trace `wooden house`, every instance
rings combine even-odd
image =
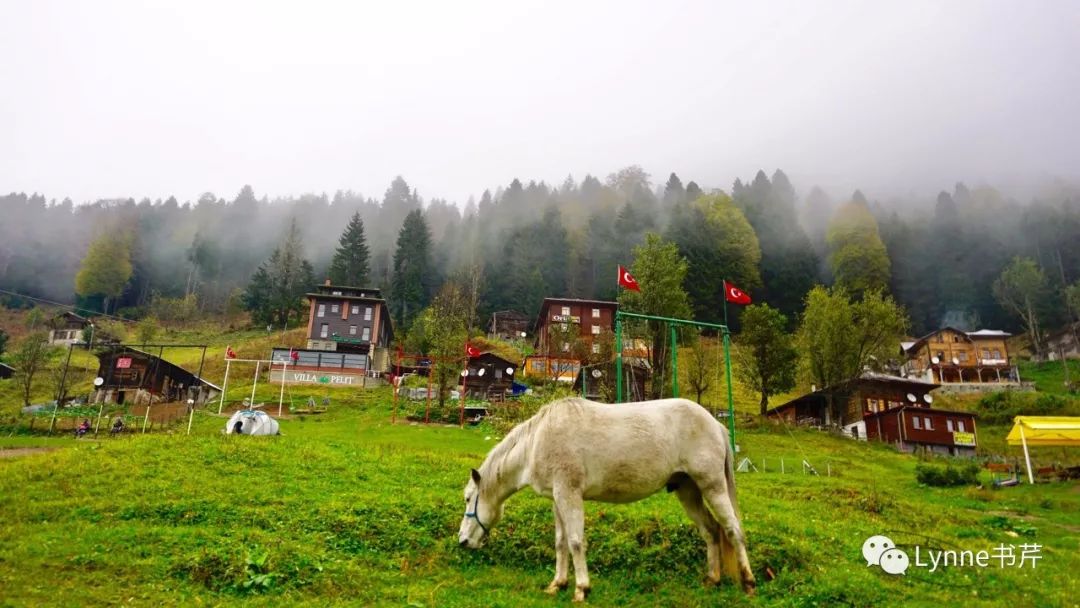
[[[91,320],[69,311],[66,311],[50,319],[46,324],[50,329],[48,341],[52,345],[67,346],[78,343],[83,341],[83,331],[92,325]]]
[[[975,415],[969,412],[950,411],[912,405],[905,405],[867,415],[864,420],[868,439],[896,445],[898,449],[909,452],[920,450],[946,455],[970,457],[975,456],[976,442]]]
[[[873,439],[896,445],[900,450],[911,451],[920,447],[934,452],[965,456],[974,455],[974,415],[966,412],[956,412],[934,409],[932,391],[941,385],[918,380],[865,372],[858,378],[814,391],[769,410],[766,416],[786,423],[819,426],[841,426],[847,435],[859,439]],[[842,417],[835,421],[829,409],[829,401]]]
[[[583,359],[601,354],[604,340],[613,340],[614,316],[618,306],[617,302],[564,298],[546,298],[543,302],[539,314],[532,327],[534,338],[535,353],[526,358],[523,376],[553,379],[563,382],[573,382],[581,368]]]
[[[488,330],[489,336],[493,339],[498,339],[511,341],[524,339],[530,329],[531,319],[528,315],[516,311],[508,310],[493,313]]]
[[[313,292],[307,294],[310,306],[307,333],[307,349],[299,351],[300,363],[320,367],[348,367],[359,370],[381,372],[389,370],[390,362],[389,347],[393,340],[393,330],[388,307],[379,289],[331,285],[328,279],[323,285],[317,286]],[[326,353],[335,353],[339,356],[326,357]]]
[[[468,398],[483,399],[500,398],[511,392],[514,377],[518,369],[518,365],[491,352],[484,352],[477,356],[469,358],[466,366],[468,373],[464,380],[466,394]]]
[[[9,365],[0,362],[0,379],[8,379],[14,376],[16,372],[14,368]]]
[[[95,402],[143,404],[165,402],[185,402],[192,398],[196,404],[201,404],[220,394],[221,388],[183,368],[147,352],[133,348],[120,346],[109,348],[97,354],[99,361],[98,377],[101,381],[100,385],[95,381]]]
[[[1018,370],[1010,363],[1006,339],[1012,335],[1004,331],[983,329],[973,332],[966,332],[947,326],[914,341],[901,343],[901,353],[905,361],[901,369],[901,375],[944,384],[966,383],[971,384],[1015,384],[1019,382]]]

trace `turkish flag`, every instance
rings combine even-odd
[[[618,285],[627,289],[640,292],[640,288],[637,281],[628,271],[625,267],[618,265]]]
[[[750,296],[735,286],[729,283],[725,279],[724,283],[725,297],[726,301],[736,304],[743,305],[751,304],[752,301]]]
[[[227,346],[226,354],[226,358],[230,359],[234,359],[238,357],[237,356],[236,353],[232,350],[230,346]]]
[[[297,363],[299,359],[299,355],[298,351],[291,349],[290,350],[290,356],[291,360],[295,363]]]
[[[471,358],[479,357],[482,354],[480,350],[474,347],[470,344],[466,343],[465,349],[468,357]]]

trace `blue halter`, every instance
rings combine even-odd
[[[489,534],[488,529],[481,521],[478,515],[477,508],[478,506],[479,492],[478,490],[474,499],[474,503],[471,512],[466,512],[464,517],[475,519],[477,523],[481,528],[485,537]]]

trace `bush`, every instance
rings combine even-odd
[[[1008,424],[1012,422],[1014,417],[1018,415],[1050,415],[1061,414],[1068,415],[1075,409],[1072,400],[1060,395],[1048,393],[1023,393],[1012,391],[1004,391],[988,395],[980,399],[975,406],[981,421],[990,424]]]
[[[979,466],[972,461],[958,466],[949,463],[942,467],[926,463],[916,465],[916,479],[920,484],[933,487],[952,487],[968,485],[976,485],[978,481]]]

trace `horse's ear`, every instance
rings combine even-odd
[[[473,480],[476,484],[480,484],[481,478],[480,473],[475,469],[471,469],[471,475]]]

